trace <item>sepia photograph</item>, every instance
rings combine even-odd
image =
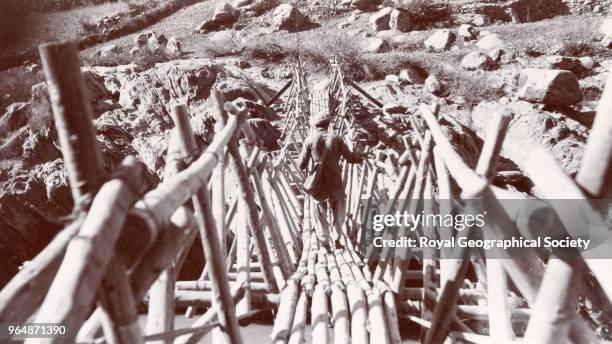
[[[0,0],[0,343],[159,344],[583,344],[612,343],[612,0]]]

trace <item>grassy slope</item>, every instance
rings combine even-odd
[[[385,54],[365,54],[360,52],[356,45],[363,35],[347,36],[349,30],[359,29],[362,33],[369,31],[368,23],[369,15],[364,13],[346,29],[338,29],[337,24],[346,20],[348,13],[332,16],[322,15],[321,27],[299,33],[300,56],[314,75],[325,72],[327,58],[333,54],[343,56],[348,74],[356,80],[370,80],[383,78],[388,73],[396,73],[407,65],[418,66],[429,72],[433,72],[449,83],[454,94],[478,99],[498,97],[496,91],[488,88],[476,74],[459,70],[458,64],[463,56],[477,48],[460,42],[451,52],[433,53],[425,50],[422,42],[436,30],[415,31],[409,34],[409,43]],[[265,28],[270,14],[250,20],[241,20],[242,29],[238,31],[227,30],[221,33],[200,34],[192,32],[202,21],[210,17],[215,7],[224,1],[212,0],[191,5],[154,24],[145,30],[154,30],[167,36],[177,36],[188,56],[215,57],[225,55],[244,58],[255,64],[290,63],[296,61],[298,34],[283,32],[272,32]],[[496,33],[520,56],[535,49],[548,53],[568,47],[572,50],[590,54],[601,61],[608,53],[598,48],[597,29],[602,17],[566,16],[534,23],[494,25],[480,29]],[[11,81],[22,80],[23,72],[12,70],[0,74],[0,106],[16,100],[23,100],[23,97],[13,97],[16,85]],[[104,44],[117,44],[127,52],[133,45],[134,33],[111,41]],[[83,56],[89,56],[99,45],[82,51]],[[1,101],[2,97],[7,93],[11,94],[11,101]],[[310,16],[316,17],[322,14],[311,10]],[[521,68],[520,64],[505,68]]]

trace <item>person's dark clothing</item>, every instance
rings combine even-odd
[[[299,167],[305,171],[310,160],[319,161],[323,151],[323,144],[327,148],[327,154],[322,169],[322,180],[319,189],[313,190],[313,194],[319,202],[330,198],[339,199],[345,197],[342,179],[342,170],[340,166],[340,160],[343,156],[349,163],[361,163],[363,159],[361,155],[351,151],[341,137],[334,133],[329,132],[325,129],[317,128],[314,132],[307,137],[304,143],[302,151],[299,157]]]

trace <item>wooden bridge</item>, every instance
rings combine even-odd
[[[310,218],[311,199],[299,188],[304,178],[295,160],[309,129],[309,112],[321,106],[334,114],[334,129],[357,150],[366,149],[365,143],[352,140],[351,134],[355,119],[347,106],[348,93],[353,89],[380,107],[375,99],[342,75],[339,62],[332,59],[330,84],[325,94],[310,92],[303,74],[297,68],[292,81],[267,103],[277,102],[287,90],[280,151],[264,155],[246,118],[246,111],[225,102],[214,89],[211,95],[216,116],[216,133],[212,142],[201,152],[196,146],[185,104],[172,107],[174,124],[163,182],[152,190],[139,190],[144,167],[130,156],[110,175],[104,174],[75,45],[55,42],[40,47],[57,129],[75,205],[75,217],[38,256],[26,265],[0,293],[0,323],[49,323],[66,325],[66,334],[52,338],[29,338],[26,343],[131,343],[154,342],[196,343],[210,332],[216,342],[243,343],[239,321],[262,311],[274,311],[275,319],[270,338],[273,343],[303,343],[308,326],[313,343],[402,343],[401,326],[421,326],[420,340],[425,343],[595,343],[601,341],[576,311],[575,287],[580,286],[585,298],[606,306],[612,296],[611,260],[604,259],[549,259],[547,265],[535,254],[506,250],[504,259],[470,259],[467,250],[452,253],[456,260],[431,254],[419,261],[385,252],[377,264],[367,264],[359,247],[361,199],[387,199],[401,211],[420,212],[428,199],[435,202],[459,197],[450,188],[456,182],[464,199],[484,199],[481,210],[490,213],[489,235],[503,239],[518,235],[517,227],[498,200],[504,193],[491,184],[510,117],[494,115],[475,171],[469,168],[453,148],[439,127],[437,107],[424,104],[411,119],[415,140],[404,139],[405,151],[391,167],[374,158],[363,165],[344,164],[348,213],[340,246],[330,253],[320,246]],[[600,197],[610,191],[605,179],[609,172],[612,147],[612,84],[608,82],[576,180],[568,177],[547,150],[534,151],[531,159],[547,166],[546,172],[536,168],[526,171],[540,190],[549,198],[587,199]],[[206,263],[198,280],[177,282],[177,276],[195,239],[201,241]],[[190,328],[173,328],[177,306],[188,306],[188,315],[198,317]],[[228,203],[224,178],[229,168],[238,178],[240,195]],[[510,280],[530,307],[510,308],[508,301]],[[470,266],[484,288],[475,288],[464,279]],[[146,326],[140,326],[138,306],[144,301],[148,306]],[[513,325],[519,322],[528,325],[521,338]],[[584,283],[591,272],[599,284]],[[560,218],[569,229],[571,219]],[[129,250],[121,243],[129,239]]]

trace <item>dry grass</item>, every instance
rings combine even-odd
[[[599,42],[600,37],[599,30],[602,21],[602,17],[570,16],[564,16],[531,23],[497,25],[489,28],[493,32],[498,34],[516,53],[530,55],[557,53],[562,55],[579,56],[598,54],[609,55],[607,51],[600,47]]]
[[[135,64],[139,69],[144,70],[151,68],[157,63],[160,63],[169,61],[174,57],[162,52],[152,52],[146,49],[142,49],[137,55],[130,55],[128,51],[124,50],[117,53],[113,53],[106,56],[89,56],[81,53],[81,59],[85,66],[105,66],[110,67],[129,64]]]
[[[94,23],[106,16],[111,16],[117,13],[128,11],[129,7],[125,2],[115,2],[76,8],[69,10],[50,12],[42,12],[38,13],[32,12],[16,14],[15,25],[5,28],[3,32],[5,36],[2,50],[0,56],[9,56],[32,48],[44,42],[77,38],[85,33],[83,26],[83,22]]]

